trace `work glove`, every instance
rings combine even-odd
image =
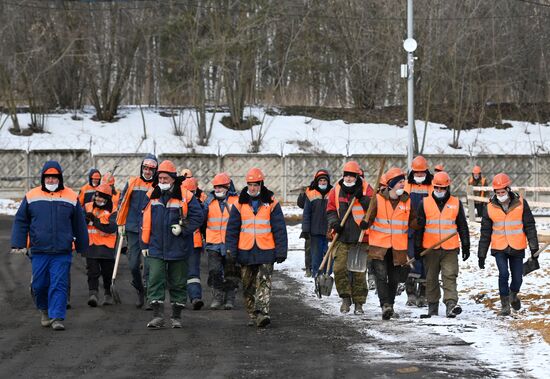
[[[276,263],[280,264],[281,263],[282,263],[287,259],[284,257],[276,257]]]
[[[485,267],[485,258],[480,258],[482,257],[478,258],[478,265],[480,269],[484,269]]]
[[[309,240],[310,238],[310,233],[306,232],[301,232],[300,237],[298,237],[302,239]]]
[[[363,187],[359,188],[355,191],[354,196],[357,200],[361,200],[364,197],[363,192],[363,188],[361,188]]]
[[[125,225],[119,225],[118,228],[118,233],[120,236],[124,236],[126,235],[125,232]]]
[[[89,223],[93,223],[93,222],[95,218],[95,217],[92,212],[88,212],[85,214],[86,222]]]
[[[27,248],[12,248],[10,252],[10,253],[14,254],[18,254],[25,255],[27,254]]]
[[[178,236],[180,235],[182,231],[182,227],[178,224],[174,224],[172,225],[171,226],[171,231],[174,236]]]
[[[231,259],[232,257],[231,251],[228,249],[226,251],[226,257],[227,259]]]
[[[368,222],[364,220],[362,220],[359,225],[361,230],[367,230],[368,228]]]
[[[470,256],[470,251],[469,247],[462,247],[462,259],[463,261],[467,261]]]
[[[149,249],[142,249],[141,252],[143,256],[144,257],[148,257],[149,255]]]
[[[335,233],[340,234],[343,232],[344,228],[339,224],[335,224],[332,226],[332,230],[333,229]]]

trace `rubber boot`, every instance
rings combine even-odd
[[[137,292],[137,299],[135,304],[136,308],[142,308],[145,302],[145,292],[142,288],[142,290],[136,290]]]
[[[519,298],[518,297],[518,292],[515,292],[511,291],[510,302],[512,308],[516,311],[520,310],[521,308],[521,302]]]
[[[261,313],[257,315],[256,324],[257,327],[259,328],[263,328],[270,324],[270,315]]]
[[[173,303],[172,304],[172,313],[171,320],[172,328],[180,328],[182,327],[181,318],[181,313],[184,308],[183,304]]]
[[[224,295],[225,300],[224,309],[227,310],[232,310],[234,307],[235,294],[235,290],[233,289],[229,290],[226,290]]]
[[[446,316],[449,318],[454,318],[462,312],[462,308],[454,301],[451,300],[446,302]]]
[[[158,329],[163,327],[164,326],[163,303],[158,301],[153,301],[151,305],[153,309],[153,317],[151,321],[147,324],[147,327],[153,329]]]
[[[343,297],[342,299],[342,303],[340,308],[340,312],[343,313],[349,313],[352,302],[350,297]]]
[[[499,316],[508,316],[511,314],[510,303],[510,297],[508,296],[501,296],[503,295],[500,296],[502,307],[501,311],[499,312]]]
[[[104,299],[102,305],[105,306],[113,305],[114,303],[111,293],[105,293],[104,295]]]
[[[416,282],[417,282],[416,291],[416,306],[419,307],[424,307],[427,305],[426,292],[426,283],[425,279],[417,279]]]
[[[90,291],[88,300],[87,304],[91,307],[97,307],[98,303],[98,292],[96,291]]]
[[[421,316],[421,318],[429,318],[432,316],[438,316],[439,312],[439,304],[438,302],[436,303],[428,303],[428,311],[427,315],[423,315],[424,317]]]
[[[213,310],[218,310],[223,309],[223,300],[224,294],[221,290],[213,289],[213,299],[211,304],[210,305],[210,309]]]
[[[192,309],[195,310],[200,310],[204,305],[204,303],[202,299],[198,298],[194,299],[193,299],[191,303],[192,305]]]
[[[385,303],[382,307],[382,319],[385,320],[390,320],[391,317],[393,313],[393,305]]]
[[[41,326],[44,327],[50,327],[53,321],[53,320],[49,318],[48,314],[48,310],[40,310],[41,316]]]
[[[411,277],[408,277],[405,283],[405,288],[407,295],[407,300],[406,305],[409,306],[415,306],[416,304],[415,283],[415,279]]]
[[[354,306],[354,314],[356,315],[360,315],[364,314],[364,311],[362,307],[364,305],[361,303],[355,303]]]
[[[53,330],[60,331],[65,330],[65,328],[62,322],[64,320],[60,319],[57,319],[57,318],[52,320],[51,327]]]

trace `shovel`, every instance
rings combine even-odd
[[[550,243],[547,243],[541,248],[531,257],[523,264],[523,276],[525,276],[534,271],[540,268],[540,266],[537,258],[549,245],[550,247]]]
[[[119,235],[117,243],[115,262],[113,270],[111,288],[111,294],[116,305],[117,304],[121,304],[121,300],[120,295],[116,287],[116,277],[119,263],[122,249],[123,241],[123,236]]]
[[[366,231],[362,230],[359,237],[357,244],[351,248],[348,252],[347,267],[348,271],[355,272],[365,272],[367,268],[367,259],[368,257],[365,244],[362,243],[364,235]],[[368,222],[374,209],[375,197],[378,191],[381,177],[383,173],[385,164],[385,159],[382,159],[379,170],[378,176],[377,178],[373,196],[371,198],[367,211],[365,215],[364,220]]]
[[[321,275],[318,275],[315,279],[315,292],[320,299],[323,295],[329,297],[333,286],[334,280],[329,274],[333,256],[333,251],[335,244],[339,237],[339,233],[336,233],[327,251],[319,268],[319,272],[323,271],[326,265],[327,269],[325,273]],[[343,218],[340,223],[340,226],[343,227],[350,214],[352,210],[352,206],[349,206]],[[353,196],[350,202],[353,202],[354,198]]]
[[[445,242],[453,237],[458,233],[454,232],[449,235],[438,242],[429,247],[421,252],[419,256],[423,256],[430,252]],[[415,258],[411,258],[402,266],[407,265],[408,265],[412,268],[414,268],[414,263],[416,260]]]

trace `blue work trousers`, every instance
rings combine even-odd
[[[313,277],[317,277],[319,273],[319,267],[321,264],[324,256],[327,251],[328,245],[328,241],[326,236],[318,235],[311,235],[310,239],[311,261],[311,268]],[[323,274],[324,272],[327,270],[323,270]]]
[[[525,253],[519,254],[508,254],[503,252],[495,253],[496,264],[499,271],[499,292],[501,296],[509,296],[510,291],[519,292],[522,284],[523,276],[523,262]],[[511,283],[509,283],[510,273],[512,278]]]
[[[191,254],[188,259],[187,293],[191,302],[195,299],[202,299],[202,290],[200,276],[200,271],[201,259],[203,248],[202,247],[198,248],[194,248]]]
[[[32,286],[35,303],[38,309],[43,310],[47,310],[48,314],[51,319],[65,319],[69,282],[69,275],[72,258],[71,254],[55,254],[33,253],[31,260],[32,266]]]

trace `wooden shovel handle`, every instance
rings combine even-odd
[[[115,280],[117,275],[118,267],[120,259],[123,242],[123,236],[119,234],[118,239],[116,254],[114,267],[112,276],[112,280]]]
[[[547,243],[540,248],[533,256],[533,258],[537,259],[539,255],[549,246],[550,246],[550,243]]]
[[[457,235],[457,232],[454,232],[449,235],[436,243],[427,248],[420,253],[420,257],[425,255],[436,248],[443,243]],[[413,258],[405,262],[407,263],[405,264],[412,265],[412,263],[416,261],[416,260],[417,259]]]

